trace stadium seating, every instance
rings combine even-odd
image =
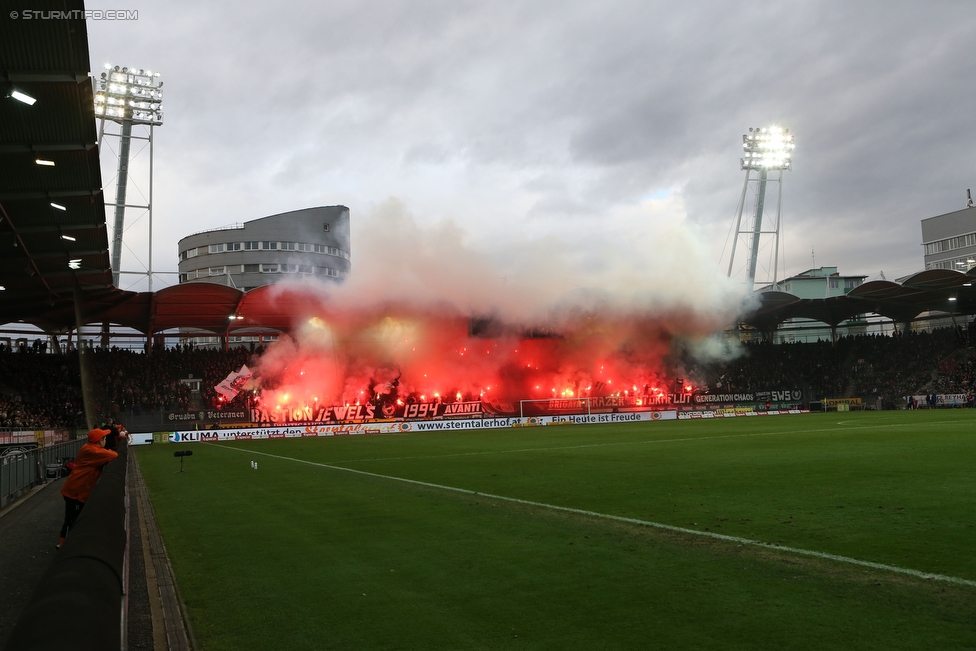
[[[91,410],[103,417],[154,411],[206,408],[245,409],[245,394],[228,403],[219,403],[213,387],[228,374],[261,352],[240,348],[228,350],[157,347],[150,355],[121,349],[72,351],[65,354],[51,354],[43,347],[26,347],[14,351],[0,346],[0,429],[85,427],[81,371],[84,366]],[[686,353],[676,356],[670,376],[689,378],[699,390],[729,392],[762,390],[774,387],[802,388],[816,399],[831,397],[860,397],[868,404],[904,405],[906,395],[921,393],[971,394],[976,388],[976,351],[970,344],[968,331],[961,328],[947,328],[934,331],[891,336],[845,336],[833,344],[829,342],[783,344],[749,343],[721,358],[702,361]],[[190,376],[201,379],[201,404],[190,404],[190,389],[179,380]]]

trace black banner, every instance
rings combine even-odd
[[[198,411],[176,412],[168,412],[165,417],[166,422],[174,424],[186,423],[201,424],[228,423],[241,423],[249,421],[248,412],[244,410],[236,411],[202,410]]]

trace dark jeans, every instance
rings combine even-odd
[[[59,536],[63,539],[74,525],[85,503],[74,499],[63,496],[65,501],[65,518]]]

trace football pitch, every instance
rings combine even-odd
[[[202,649],[976,649],[976,410],[821,414],[608,425],[576,425],[454,432],[145,446],[136,452],[198,643]],[[183,474],[172,452],[191,448]]]

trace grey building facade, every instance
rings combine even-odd
[[[840,275],[836,266],[809,269],[798,274],[764,287],[757,291],[781,291],[792,294],[801,299],[822,299],[846,295],[853,289],[864,283],[865,275]],[[856,315],[842,322],[834,329],[822,322],[798,318],[788,319],[778,326],[773,339],[774,343],[815,342],[819,340],[830,341],[836,336],[866,334],[867,324],[863,315]]]
[[[951,269],[964,272],[976,265],[976,208],[969,207],[961,210],[921,220],[922,242],[924,249],[924,269]]]
[[[350,210],[342,205],[307,208],[252,220],[237,226],[201,232],[185,237],[179,241],[179,282],[207,282],[228,285],[244,291],[286,280],[306,278],[340,281],[348,274],[351,265]]]

